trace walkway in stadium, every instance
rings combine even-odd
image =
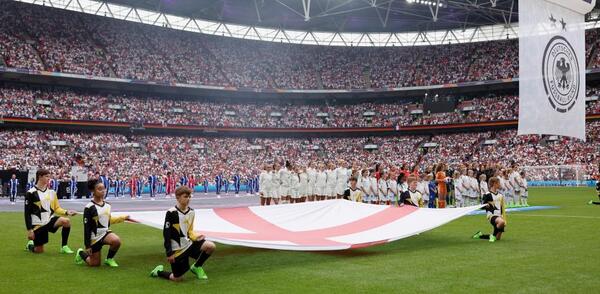
[[[237,197],[233,194],[222,194],[219,199],[215,193],[209,193],[206,195],[203,193],[196,193],[191,201],[190,207],[197,209],[204,208],[245,207],[255,205],[259,205],[259,197],[255,195],[248,195],[244,192],[239,194]],[[157,211],[166,210],[176,204],[175,198],[167,198],[163,195],[157,196],[155,201],[151,201],[148,195],[143,195],[143,199],[132,199],[128,196],[116,199],[112,197],[108,197],[106,201],[110,202],[112,206],[112,211],[116,212],[123,211]],[[84,207],[91,199],[65,199],[59,200],[62,208],[71,209],[82,212]],[[0,212],[23,211],[23,198],[20,196],[15,205],[11,205],[8,198],[0,198]]]

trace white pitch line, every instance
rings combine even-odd
[[[574,218],[593,219],[600,219],[600,217],[592,216],[583,216],[563,215],[542,215],[528,214],[524,214],[518,213],[520,214],[510,214],[510,217],[519,216],[524,216],[543,217],[547,217],[566,218]]]

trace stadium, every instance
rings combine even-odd
[[[600,208],[600,6],[591,0],[0,0],[0,220],[2,225],[1,293],[84,292],[160,293],[194,291],[237,293],[317,292],[448,293],[593,293],[600,288],[598,256]]]

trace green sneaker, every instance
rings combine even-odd
[[[83,264],[85,261],[83,259],[80,255],[80,253],[84,251],[82,248],[79,248],[76,253],[75,256],[75,263],[79,265]]]
[[[158,273],[159,271],[163,271],[164,269],[163,265],[159,265],[157,266],[151,271],[150,276],[153,277],[158,277]]]
[[[73,251],[66,245],[64,247],[63,245],[60,251],[60,253],[67,254],[72,254],[75,252]]]
[[[479,231],[475,233],[472,237],[474,239],[481,239],[479,238],[483,235],[481,231]]]
[[[193,265],[192,266],[190,269],[190,271],[196,275],[198,279],[203,280],[207,280],[208,278],[204,271],[202,267],[197,267]]]
[[[29,240],[26,245],[25,250],[26,251],[30,251],[30,247],[34,245],[34,241],[33,240]]]
[[[496,241],[496,237],[494,235],[490,235],[489,242],[492,243]]]
[[[111,259],[106,258],[108,259],[105,259],[104,264],[105,264],[111,267],[119,267],[119,266],[114,259],[110,258]]]

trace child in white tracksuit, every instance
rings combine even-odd
[[[454,189],[454,194],[456,203],[456,207],[462,207],[464,206],[465,188],[463,184],[463,177],[461,177],[460,172],[456,171],[455,171],[453,175]]]

